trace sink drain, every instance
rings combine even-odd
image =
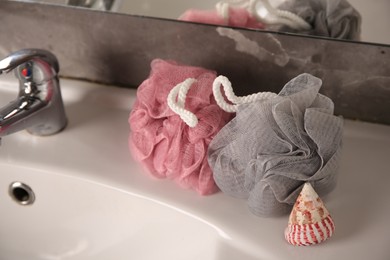
[[[35,196],[33,190],[27,185],[21,182],[14,182],[10,184],[9,189],[9,194],[13,200],[22,205],[30,205],[34,202],[35,198]]]

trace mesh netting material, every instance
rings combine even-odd
[[[216,10],[203,10],[189,9],[179,17],[179,20],[210,24],[232,26],[237,27],[259,29],[263,29],[264,25],[256,20],[255,18],[250,15],[248,11],[243,8],[229,8],[229,15],[227,20],[220,16]]]
[[[231,119],[231,115],[220,109],[212,96],[212,83],[216,77],[216,73],[202,68],[180,65],[174,62],[159,60],[154,60],[151,65],[151,75],[139,87],[137,91],[137,98],[129,118],[129,122],[131,129],[129,140],[130,149],[135,159],[141,162],[153,176],[160,178],[167,178],[176,180],[182,187],[195,189],[199,193],[203,195],[210,194],[218,190],[213,179],[212,172],[207,161],[207,149],[211,140],[220,129]],[[193,84],[187,95],[185,108],[195,114],[199,120],[198,126],[192,128],[188,127],[167,105],[167,97],[171,89],[188,78],[194,78],[198,81]]]
[[[361,25],[361,15],[350,5],[348,1],[344,0],[291,0],[283,3],[279,8],[282,10],[286,10],[296,14],[312,25],[312,29],[305,31],[297,31],[285,26],[281,26],[277,28],[270,28],[276,30],[290,32],[295,32],[313,35],[343,39],[358,40],[360,39]]]
[[[328,98],[318,93],[321,86],[321,80],[309,74],[301,74],[286,84],[277,97],[264,101],[257,101],[253,103],[240,106],[235,118],[222,128],[209,145],[209,163],[214,173],[214,178],[218,186],[223,192],[238,198],[247,199],[250,210],[255,214],[261,216],[273,216],[288,213],[295,201],[304,183],[310,182],[319,195],[323,195],[332,190],[336,183],[336,174],[340,155],[343,120],[333,115],[333,102]]]

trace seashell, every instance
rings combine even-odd
[[[288,225],[285,231],[285,237],[288,242],[293,245],[302,246],[317,244],[322,242],[329,238],[333,235],[335,228],[333,220],[328,211],[325,207],[323,202],[313,188],[309,183],[305,183],[301,192],[299,195],[290,215]]]

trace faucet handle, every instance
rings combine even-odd
[[[57,58],[50,52],[45,50],[37,49],[22,49],[11,54],[0,61],[0,73],[7,73],[11,71],[18,66],[31,60],[35,59],[39,59],[44,61],[53,68],[56,73],[60,72],[59,71],[59,66]]]

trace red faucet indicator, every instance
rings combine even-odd
[[[23,68],[21,72],[24,77],[30,77],[31,75],[31,69],[29,68]]]

